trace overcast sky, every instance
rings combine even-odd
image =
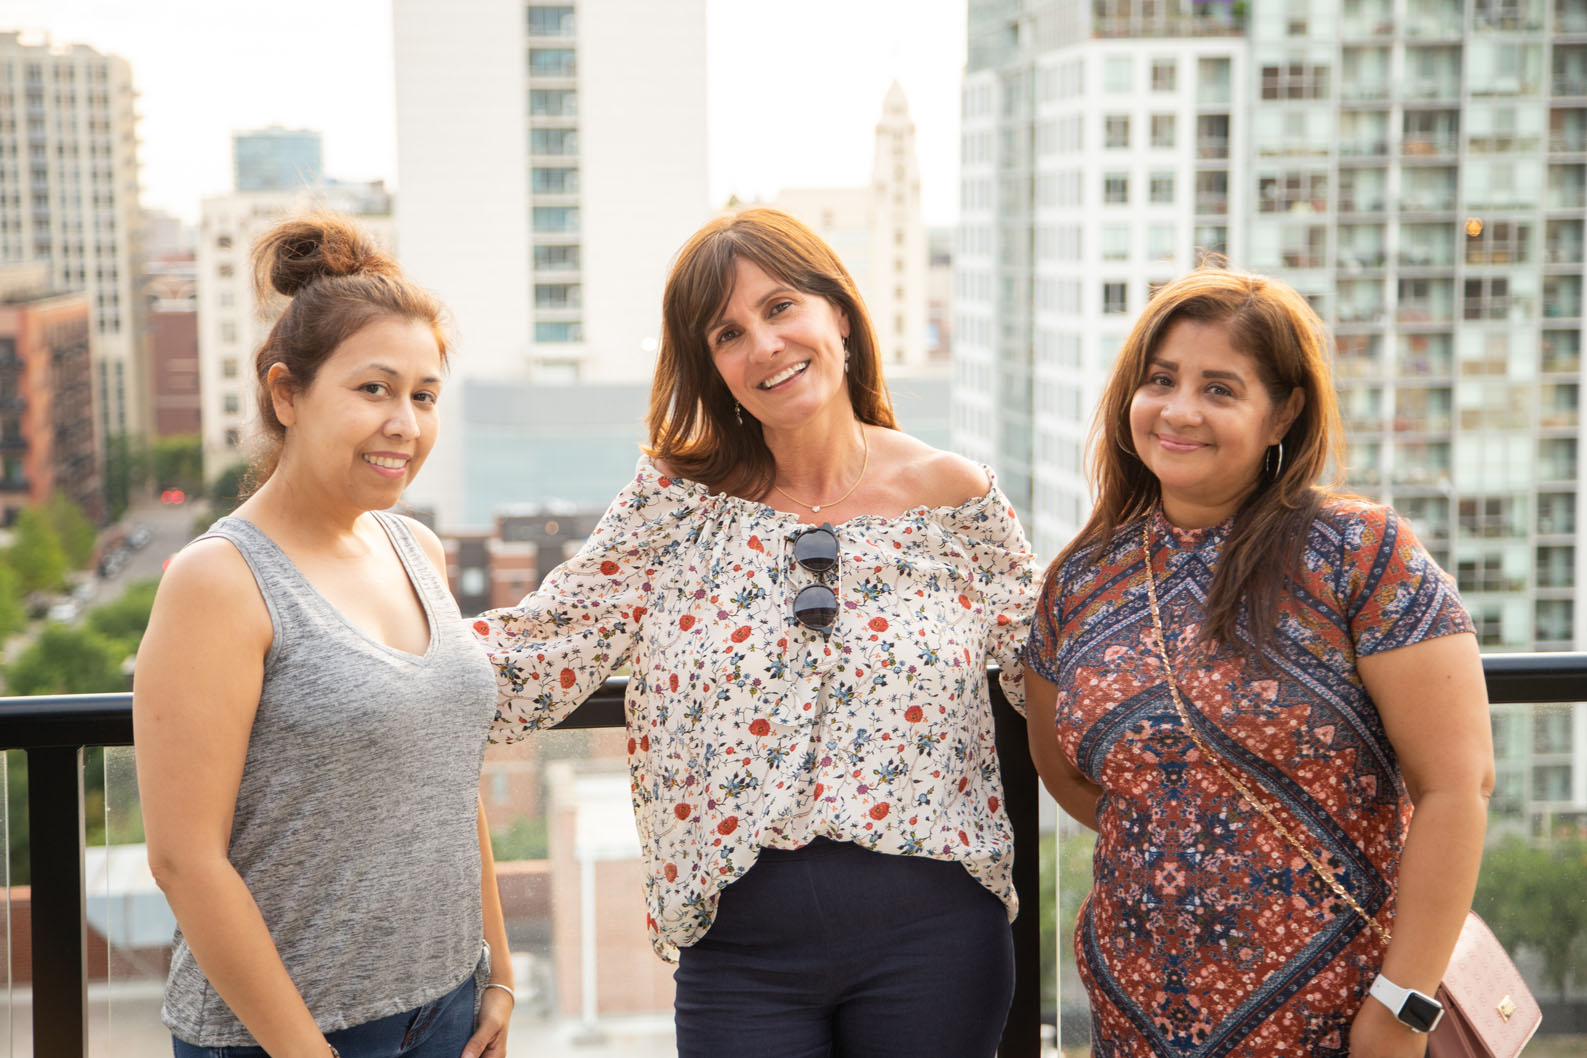
[[[349,180],[384,178],[397,187],[389,0],[0,0],[0,29],[43,30],[57,43],[85,43],[129,59],[140,98],[143,203],[196,219],[199,198],[230,189],[230,132],[274,123],[323,131],[327,174]],[[860,186],[870,177],[874,127],[885,92],[894,77],[904,86],[917,127],[925,217],[931,225],[956,220],[958,89],[965,51],[965,0],[802,0],[798,5],[747,0],[708,0],[710,191],[713,204],[736,192],[741,198],[768,197],[784,186]]]

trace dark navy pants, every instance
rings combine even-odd
[[[326,1038],[344,1058],[457,1058],[473,1032],[475,985],[472,974],[450,993],[413,1010],[327,1033]],[[174,1058],[268,1058],[264,1049],[254,1046],[201,1047],[173,1038]]]
[[[871,852],[852,844],[819,839],[798,851],[763,850],[755,867],[723,890],[716,920],[704,938],[679,953],[675,1015],[679,1058],[992,1058],[1001,1035],[1013,991],[1012,936],[1004,905],[955,862]]]

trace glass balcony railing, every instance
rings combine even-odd
[[[135,877],[143,866],[141,844],[84,848],[85,822],[113,841],[137,833],[130,694],[0,699],[0,746],[25,752],[31,888],[13,890],[8,940],[17,959],[10,976],[10,1053],[53,1058],[148,1058],[169,1054],[169,1040],[158,1020],[161,945],[169,942],[170,920],[157,891],[106,889],[107,876]],[[1017,990],[999,1053],[1002,1058],[1030,1058],[1053,1053],[1042,1037],[1055,1009],[1063,1011],[1064,1053],[1084,1053],[1087,1019],[1069,947],[1042,930],[1051,905],[1063,907],[1056,929],[1065,933],[1089,882],[1090,834],[1061,823],[1057,834],[1040,832],[1040,788],[1029,759],[1024,721],[1008,706],[995,679],[991,683],[1007,810],[1015,833],[1015,880],[1025,912],[1014,922]],[[526,926],[508,913],[516,959],[550,940],[555,963],[516,965],[520,996],[512,1027],[511,1055],[583,1053],[662,1058],[673,1055],[667,993],[654,982],[667,976],[639,935],[633,958],[624,959],[602,929],[599,973],[581,977],[579,944],[564,932],[566,924]],[[505,907],[535,907],[544,918],[579,920],[577,911],[546,912],[547,893],[557,887],[556,849],[574,828],[581,797],[602,796],[610,787],[626,798],[626,775],[620,763],[623,683],[613,680],[555,731],[524,745],[559,739],[585,740],[547,766],[546,826],[513,836],[498,853],[498,882]],[[1498,739],[1520,703],[1574,702],[1587,697],[1587,654],[1492,654],[1483,658]],[[1534,803],[1506,816],[1508,801],[1496,797],[1490,824],[1489,862],[1524,854],[1514,847],[1514,831],[1538,828]],[[539,798],[517,782],[523,769],[486,767],[485,802]],[[1587,807],[1549,804],[1547,839],[1567,823],[1587,834]],[[618,915],[637,910],[638,878],[625,875],[610,886]],[[1540,999],[1556,993],[1541,958],[1518,958]],[[568,1052],[548,1045],[574,1036],[623,1043],[619,1049]],[[84,783],[84,759],[103,751],[103,802]],[[1477,905],[1491,922],[1502,921],[1492,886],[1479,885]],[[1527,855],[1546,857],[1566,848],[1558,839],[1552,845],[1533,841]],[[1543,1033],[1569,1031],[1571,1018],[1545,1018]],[[602,983],[600,1002],[580,993],[581,981]],[[1587,879],[1565,877],[1579,902]],[[1564,1053],[1579,1053],[1580,1037],[1563,1037]],[[602,772],[595,759],[615,753],[619,763]],[[629,991],[611,985],[625,973]],[[1541,724],[1554,716],[1533,706]],[[1059,948],[1054,985],[1052,948]]]

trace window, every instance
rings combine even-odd
[[[1150,225],[1147,230],[1147,249],[1148,259],[1153,262],[1171,261],[1175,258],[1176,238],[1176,227],[1170,224]]]
[[[231,235],[227,234],[222,234],[217,237],[216,242],[217,249],[224,250],[232,249],[233,244],[233,239]]]
[[[1503,319],[1509,315],[1510,303],[1509,279],[1503,275],[1479,278],[1467,278],[1464,282],[1465,305],[1464,318],[1468,320],[1489,319]]]
[[[1104,147],[1111,149],[1128,148],[1130,136],[1130,120],[1128,115],[1105,115],[1104,124]]]
[[[559,283],[557,284],[535,284],[534,288],[535,304],[537,308],[578,308],[581,303],[581,286],[576,283]]]
[[[530,112],[532,116],[574,118],[577,114],[577,95],[575,91],[563,89],[531,89],[530,94]]]
[[[229,320],[223,320],[220,326],[220,336],[223,342],[235,342],[237,339],[237,331],[236,322]]]
[[[1292,61],[1284,64],[1263,66],[1262,71],[1261,88],[1263,100],[1291,100],[1326,99],[1329,94],[1329,67],[1300,61]]]
[[[1154,59],[1151,64],[1151,89],[1155,92],[1172,92],[1176,89],[1177,79],[1177,64],[1175,59]]]
[[[1260,176],[1259,181],[1259,211],[1267,213],[1319,213],[1327,211],[1328,177],[1327,172],[1287,172],[1278,174]]]
[[[574,342],[582,340],[582,324],[578,321],[559,322],[555,321],[537,321],[535,325],[535,341],[547,343],[562,342]]]
[[[234,393],[228,393],[223,395],[223,411],[227,414],[237,414],[240,410],[240,399],[238,395]]]
[[[232,379],[238,377],[239,366],[237,358],[233,357],[226,357],[221,359],[221,373],[223,378]]]
[[[552,77],[573,77],[576,73],[576,53],[574,49],[545,48],[530,48],[529,53],[529,67],[531,76]]]
[[[529,35],[536,37],[570,37],[574,35],[574,8],[570,6],[545,6],[533,5],[528,8]]]
[[[1130,247],[1130,228],[1125,225],[1107,225],[1102,227],[1100,235],[1101,255],[1104,260],[1115,261],[1128,259]]]
[[[230,278],[234,276],[235,272],[234,266],[229,263],[223,263],[217,266],[217,276],[220,278]]]
[[[1123,282],[1105,282],[1102,286],[1103,295],[1102,312],[1108,315],[1123,314],[1127,313],[1127,285]]]
[[[1113,172],[1104,174],[1104,185],[1103,202],[1110,204],[1128,204],[1128,173]]]
[[[535,232],[577,233],[579,229],[579,211],[577,207],[549,207],[535,206],[532,210],[532,227]]]
[[[1502,265],[1527,262],[1530,258],[1531,226],[1510,221],[1497,221],[1486,224],[1467,222],[1466,263],[1470,265]]]
[[[577,193],[579,189],[579,170],[575,168],[559,168],[535,167],[532,171],[531,187],[534,193],[547,194],[570,194]]]
[[[1133,72],[1133,64],[1131,56],[1111,56],[1106,59],[1104,69],[1104,89],[1110,93],[1126,93],[1132,90]]]
[[[1176,139],[1176,117],[1172,114],[1153,114],[1151,118],[1151,147],[1156,148],[1174,148]]]
[[[1197,214],[1226,214],[1228,210],[1227,200],[1228,192],[1228,172],[1223,170],[1203,171],[1197,174],[1196,199],[1195,207]]]
[[[1149,199],[1151,203],[1166,204],[1173,204],[1175,197],[1175,174],[1170,171],[1154,171],[1149,178]]]
[[[576,155],[578,150],[578,135],[576,129],[549,129],[537,128],[531,130],[530,151],[531,155],[544,156],[567,156]]]
[[[537,271],[576,271],[580,266],[580,247],[576,245],[535,245],[534,250],[534,266]]]

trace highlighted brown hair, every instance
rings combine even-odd
[[[287,432],[276,416],[268,382],[269,370],[278,363],[285,365],[294,386],[301,390],[311,385],[320,368],[342,342],[368,325],[384,319],[412,320],[428,325],[434,332],[444,368],[448,354],[444,309],[438,299],[406,278],[391,257],[376,247],[369,234],[347,217],[322,211],[287,220],[268,231],[255,243],[251,256],[257,300],[263,307],[278,294],[290,298],[255,356],[259,422],[264,435],[250,465],[244,492],[252,492],[274,472]]]
[[[1263,472],[1237,512],[1210,589],[1204,638],[1238,646],[1242,610],[1252,651],[1259,654],[1276,619],[1280,594],[1299,564],[1308,531],[1323,501],[1333,493],[1342,459],[1342,431],[1330,365],[1329,340],[1324,325],[1305,298],[1288,285],[1273,279],[1206,265],[1156,291],[1124,343],[1097,410],[1090,437],[1090,471],[1095,503],[1088,522],[1048,568],[1049,579],[1081,549],[1109,541],[1124,524],[1147,514],[1161,501],[1159,483],[1134,451],[1129,419],[1134,394],[1146,381],[1153,355],[1170,326],[1181,318],[1226,326],[1232,347],[1252,357],[1260,379],[1276,405],[1299,388],[1305,401],[1283,438],[1283,460],[1277,477]]]
[[[758,422],[747,416],[738,424],[732,394],[714,367],[706,333],[732,295],[739,257],[753,262],[770,276],[805,293],[823,297],[849,319],[847,384],[851,405],[861,423],[897,428],[870,321],[853,279],[831,248],[803,223],[780,211],[757,207],[705,224],[680,250],[667,281],[663,299],[663,333],[650,397],[648,454],[682,476],[740,495],[759,499],[769,491],[776,471]]]

